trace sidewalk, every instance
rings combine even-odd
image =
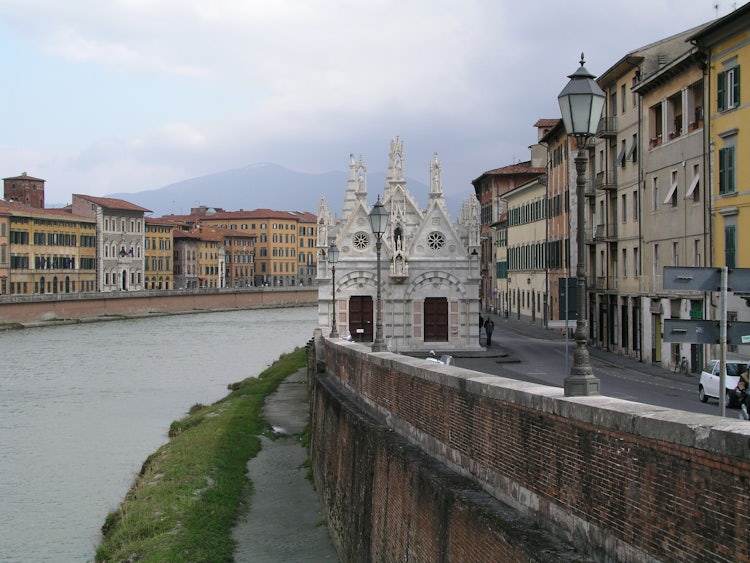
[[[311,483],[306,477],[307,470],[303,465],[308,455],[298,436],[308,422],[306,367],[285,379],[276,391],[267,398],[263,411],[264,417],[282,437],[276,439],[262,438],[262,451],[248,462],[248,475],[253,487],[249,500],[249,512],[236,524],[232,535],[236,542],[235,561],[257,563],[338,561],[338,557],[330,540],[321,506]]]

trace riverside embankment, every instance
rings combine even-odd
[[[0,301],[0,329],[22,328],[30,326],[120,318],[129,318],[191,312],[220,311],[304,306],[316,304],[318,297],[316,287],[269,287],[238,289],[209,289],[75,294],[53,294],[26,296],[1,296]]]
[[[97,561],[143,560],[147,561],[180,560],[200,562],[218,561],[313,560],[337,560],[322,520],[322,513],[310,482],[305,479],[304,461],[307,455],[299,437],[306,422],[306,384],[306,352],[298,350],[282,357],[257,377],[248,378],[231,386],[233,390],[223,399],[209,406],[195,405],[188,416],[170,425],[171,440],[148,458],[122,504],[109,515],[103,529],[105,538],[97,551]],[[248,500],[251,510],[235,527],[240,515],[246,512]],[[246,467],[251,469],[251,481],[246,480]],[[256,459],[263,443],[264,457]]]

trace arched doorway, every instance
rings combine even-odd
[[[128,290],[127,289],[127,282],[128,278],[126,270],[123,270],[121,276],[121,289],[124,291]]]

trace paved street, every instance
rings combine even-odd
[[[504,319],[500,316],[490,315],[496,324],[491,345],[485,353],[460,355],[456,359],[456,365],[499,376],[561,387],[572,366],[575,342],[570,336],[566,345],[565,337],[559,332],[542,328],[540,319],[532,324],[529,318],[514,318]],[[671,372],[656,365],[645,363],[604,350],[589,346],[589,354],[594,373],[601,381],[601,393],[607,396],[704,414],[719,415],[719,405],[715,399],[705,404],[698,400],[698,374],[685,375]],[[735,409],[727,409],[726,416],[736,418],[739,412]],[[482,330],[481,344],[485,343],[484,334]]]

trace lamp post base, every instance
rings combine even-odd
[[[564,384],[564,394],[566,397],[575,396],[596,396],[600,394],[600,380],[592,375],[584,375],[582,376],[570,376],[565,379]]]
[[[378,352],[387,351],[387,347],[383,341],[375,341],[372,343],[371,350],[373,352]]]

